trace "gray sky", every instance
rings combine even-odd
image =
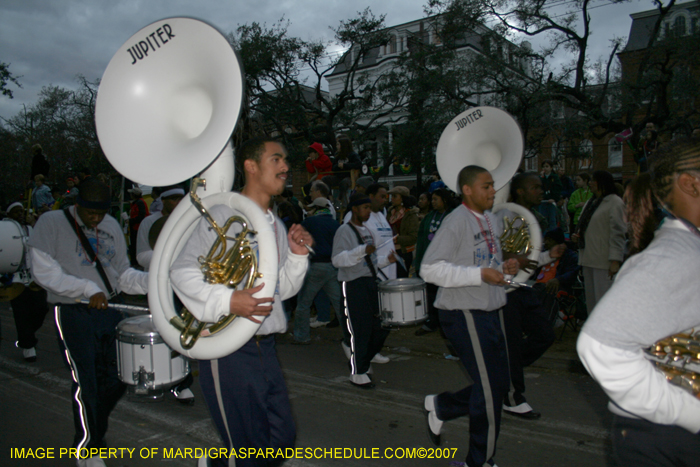
[[[91,81],[100,78],[113,54],[134,33],[154,21],[173,16],[189,16],[206,21],[225,33],[235,30],[238,25],[254,22],[272,24],[284,16],[290,23],[289,34],[304,39],[332,39],[333,34],[329,27],[336,27],[342,21],[353,17],[369,5],[375,15],[386,14],[387,27],[424,17],[423,6],[426,0],[392,0],[351,2],[335,0],[64,0],[0,0],[0,62],[10,63],[10,70],[19,80],[23,88],[18,90],[13,84],[14,100],[0,95],[0,117],[8,118],[17,114],[24,105],[30,106],[37,102],[39,92],[43,86],[54,85],[70,89],[77,87],[75,77],[81,74]],[[608,41],[614,37],[627,37],[631,23],[629,14],[654,8],[651,0],[633,0],[621,5],[609,5],[603,0],[596,0],[592,6],[605,5],[591,10],[594,48],[595,54],[604,54],[608,48]]]

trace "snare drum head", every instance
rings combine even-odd
[[[11,219],[3,219],[0,223],[0,274],[14,273],[19,269],[22,263],[24,256],[25,233],[20,224]]]
[[[153,323],[151,315],[140,315],[125,319],[117,325],[117,340],[124,342],[143,344],[155,344],[164,342]]]
[[[418,278],[401,278],[397,279],[394,279],[382,282],[377,286],[381,292],[401,292],[417,290],[425,288],[425,283],[422,279]]]

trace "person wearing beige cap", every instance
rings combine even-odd
[[[393,232],[396,236],[395,243],[396,250],[404,261],[405,269],[401,268],[396,269],[398,278],[407,277],[413,260],[413,252],[415,249],[420,221],[417,214],[417,209],[414,209],[416,202],[415,198],[411,196],[408,188],[404,186],[396,186],[387,192],[391,197],[391,205],[387,216]]]

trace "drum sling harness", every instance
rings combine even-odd
[[[378,277],[377,272],[371,259],[371,255],[365,255],[365,259],[371,272],[373,277],[374,277],[375,281],[380,282]],[[352,223],[353,222],[348,222],[353,231],[356,235],[358,240],[361,245],[365,243],[362,238],[362,237],[357,229]],[[388,280],[388,278],[380,268],[379,273],[381,273],[385,280]]]
[[[73,229],[81,243],[84,251],[89,258],[94,264],[99,274],[107,289],[110,299],[116,296],[116,294],[113,289],[101,263],[95,252],[89,242],[83,231],[79,228],[75,219],[70,213],[67,208],[63,210],[63,211],[72,229]]]

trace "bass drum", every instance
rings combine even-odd
[[[12,274],[18,271],[24,263],[25,257],[25,246],[27,238],[21,225],[13,219],[5,218],[0,223],[0,274]]]

